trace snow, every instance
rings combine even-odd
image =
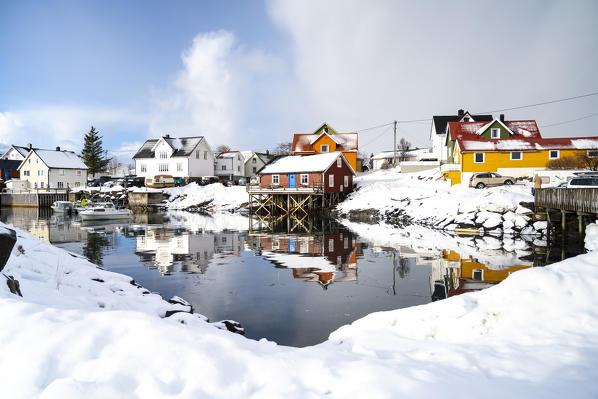
[[[226,187],[220,183],[216,183],[204,186],[201,186],[196,183],[192,183],[182,187],[165,188],[163,190],[169,197],[166,207],[171,210],[182,210],[210,202],[210,207],[214,210],[233,210],[240,207],[248,202],[249,198],[245,186],[234,186]]]
[[[306,172],[323,172],[329,168],[341,154],[340,152],[331,152],[314,155],[306,155],[288,156],[280,158],[269,164],[260,172],[260,174],[281,173]]]
[[[299,349],[280,346],[266,340],[255,341],[217,329],[200,316],[182,312],[165,319],[158,316],[171,304],[130,284],[127,277],[98,269],[81,259],[18,230],[18,244],[25,248],[22,255],[15,248],[4,272],[20,280],[23,298],[10,294],[4,284],[0,284],[0,341],[2,348],[0,363],[3,396],[11,398],[95,398],[118,397],[134,398],[259,397],[369,397],[384,398],[475,397],[592,398],[597,396],[598,316],[594,292],[598,282],[598,255],[590,253],[545,267],[532,268],[514,273],[500,284],[484,291],[460,295],[427,305],[371,314],[337,330],[323,344]],[[90,278],[103,278],[103,284]],[[496,246],[490,239],[487,247]]]
[[[572,139],[571,142],[572,146],[577,149],[598,149],[598,138],[594,137],[595,138],[579,139]]]
[[[589,251],[598,251],[598,222],[594,222],[586,227],[585,244],[585,248]]]
[[[50,168],[79,169],[87,170],[88,169],[79,156],[73,152],[69,151],[58,151],[50,150],[34,149],[33,152]]]

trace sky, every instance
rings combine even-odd
[[[80,152],[84,136],[92,124],[99,130],[109,154],[127,162],[146,139],[167,134],[176,137],[203,135],[213,149],[222,143],[239,150],[273,149],[279,143],[291,141],[294,133],[311,133],[325,121],[340,132],[359,131],[359,149],[367,154],[393,149],[392,121],[399,120],[397,138],[404,137],[416,147],[430,146],[430,118],[434,115],[451,115],[461,108],[475,113],[510,108],[598,92],[598,1],[519,1],[430,1],[358,0],[181,1],[0,1],[0,151],[12,144],[51,148],[56,146]],[[598,95],[504,112],[507,120],[535,119],[544,137],[598,136]]]

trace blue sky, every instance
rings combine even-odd
[[[271,1],[228,1],[123,1],[2,1],[0,5],[0,145],[32,143],[41,147],[63,146],[79,152],[83,135],[92,123],[104,136],[105,145],[112,154],[127,158],[144,139],[166,133],[176,136],[205,135],[213,147],[223,143],[239,149],[273,148],[278,142],[289,141],[293,132],[311,131],[325,120],[340,130],[350,131],[403,119],[429,118],[436,114],[451,114],[461,107],[475,112],[511,107],[598,91],[598,27],[593,18],[598,14],[597,1],[506,1],[499,4],[491,1],[414,2],[386,1]],[[598,96],[571,102],[507,112],[507,119],[536,119],[541,127],[598,113]],[[540,129],[545,137],[597,135],[598,116]],[[359,136],[362,149],[369,153],[392,147],[392,134],[389,127],[365,131]],[[399,125],[399,135],[422,147],[429,144],[429,122]]]

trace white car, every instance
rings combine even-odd
[[[575,177],[570,179],[567,183],[567,188],[598,188],[598,176],[582,176],[580,177]]]

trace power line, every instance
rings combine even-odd
[[[598,95],[598,92],[591,93],[570,97],[561,99],[553,100],[532,104],[525,105],[521,106],[508,108],[493,110],[489,111],[477,112],[475,113],[491,113],[505,111],[520,109],[533,107],[537,106],[550,104],[567,101],[587,97]]]
[[[381,137],[388,132],[389,129],[385,129],[384,131],[371,140],[365,144],[362,145],[362,147],[366,147],[376,141]],[[391,123],[394,124],[394,122]]]
[[[598,113],[594,113],[589,115],[588,115],[578,118],[570,120],[554,123],[540,126],[538,126],[542,128],[547,127],[556,126],[565,124],[581,120],[596,116],[598,116]]]
[[[370,130],[378,129],[379,128],[391,125],[395,122],[394,121],[389,123],[388,123],[371,127],[366,128],[362,129],[356,130],[356,132],[362,132]]]

